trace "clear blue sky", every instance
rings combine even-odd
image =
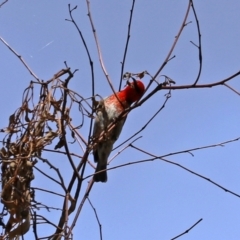
[[[108,182],[95,184],[90,194],[90,198],[96,209],[102,226],[104,240],[160,239],[168,240],[183,232],[201,218],[202,222],[179,239],[185,240],[222,239],[240,240],[240,198],[227,193],[208,182],[176,166],[157,160],[152,162],[128,166],[108,172]],[[86,1],[10,0],[0,10],[0,34],[25,60],[40,79],[47,80],[64,67],[65,60],[72,69],[80,69],[68,86],[86,97],[91,97],[91,79],[88,59],[75,27],[64,19],[69,18],[67,3],[78,7],[73,14],[86,40],[93,60],[96,80],[96,92],[104,97],[112,93],[100,68],[92,32],[87,14]],[[172,91],[172,95],[164,109],[140,135],[143,137],[134,144],[139,147],[156,155],[163,155],[169,153],[222,142],[239,137],[240,107],[240,97],[225,87],[219,86],[209,89],[189,89]],[[168,53],[185,15],[188,1],[175,1],[171,0],[157,1],[136,0],[133,18],[130,44],[124,71],[139,72],[146,70],[154,75]],[[239,14],[240,4],[239,0],[209,0],[207,1],[194,1],[200,24],[202,39],[203,69],[199,83],[203,84],[222,80],[240,70],[240,43]],[[119,85],[121,63],[125,45],[131,1],[96,1],[91,1],[92,14],[99,40],[105,65],[116,89]],[[188,168],[214,181],[230,190],[240,194],[240,180],[239,141],[224,146],[193,152],[194,158],[189,154],[182,154],[166,158]],[[0,41],[0,90],[1,108],[0,129],[8,124],[8,117],[20,106],[23,91],[33,79],[19,60]],[[198,49],[189,42],[198,42],[195,20],[191,11],[188,21],[193,21],[184,30],[174,52],[175,58],[169,62],[162,72],[176,81],[177,85],[191,84],[195,80],[198,70]],[[164,102],[166,90],[158,93],[140,107],[131,112],[116,146],[141,128]],[[99,239],[99,229],[90,205],[86,201],[74,232],[74,239]],[[134,161],[148,158],[148,156],[129,148],[111,163],[110,167]],[[61,169],[67,181],[71,173],[71,169],[67,170],[67,159],[61,159],[45,154],[44,156]],[[60,199],[50,200],[50,195],[36,192],[38,201],[57,207],[62,207]],[[31,186],[48,187],[51,191],[56,187],[37,174]],[[240,76],[228,83],[240,92]],[[52,212],[46,216],[52,219],[57,219],[59,212]],[[88,122],[80,132],[87,138]],[[79,112],[71,113],[77,126]],[[71,149],[81,155],[81,149],[76,145]],[[32,229],[23,239],[33,239]],[[89,166],[86,173],[92,173],[93,169]],[[40,162],[38,167],[45,167]],[[143,80],[148,83],[149,77]],[[47,233],[49,229],[41,230]]]

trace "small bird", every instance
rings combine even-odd
[[[111,123],[118,118],[118,117],[123,111],[131,106],[131,104],[139,100],[143,96],[145,89],[144,84],[139,80],[133,79],[133,82],[129,82],[125,89],[122,90],[100,101],[97,108],[93,132],[93,138],[97,139],[102,132],[106,130]],[[108,158],[113,148],[113,145],[118,138],[121,132],[123,126],[125,122],[127,115],[117,121],[114,127],[110,130],[103,136],[103,140],[99,141],[93,151],[94,161],[97,162],[97,165],[94,177],[94,182],[107,182],[107,172],[102,170],[106,170],[107,166]],[[103,172],[96,173],[101,170]]]

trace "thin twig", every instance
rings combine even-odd
[[[90,65],[91,71],[92,90],[92,96],[96,95],[95,94],[95,85],[94,70],[92,58],[91,58],[89,50],[86,42],[80,29],[74,19],[72,15],[72,12],[78,7],[76,6],[72,9],[70,8],[70,4],[68,4],[69,13],[71,20],[67,20],[73,23],[77,30],[79,34],[83,44],[87,53]],[[90,125],[88,139],[89,140],[90,140],[92,128],[92,124],[93,120],[91,118]],[[94,110],[93,101],[92,103],[92,116]]]
[[[139,139],[143,137],[141,136],[138,137],[132,141],[132,142],[128,144],[115,154],[108,162],[109,165],[118,155],[119,155],[132,144]],[[112,150],[112,151],[121,146],[122,144],[123,146],[123,143],[121,144]],[[129,137],[128,141],[130,139]],[[125,140],[124,142],[126,142]]]
[[[42,208],[47,209],[50,213],[50,210],[53,210],[62,211],[62,209],[54,207],[48,206],[44,204],[39,202],[33,201],[35,203],[30,206],[38,209]]]
[[[240,93],[230,86],[228,84],[224,83],[223,85],[230,89],[237,94],[240,95]]]
[[[56,228],[57,228],[59,227],[52,222],[43,216],[41,215],[36,215],[36,217],[38,217],[44,220],[45,221],[49,224],[55,227]],[[40,237],[39,239],[41,239]]]
[[[76,214],[72,223],[71,228],[70,226],[71,232],[75,226],[80,213],[85,202],[89,195],[89,191],[90,192],[92,188],[94,183],[93,178],[92,178],[88,185],[88,186],[81,202],[79,206]]]
[[[36,211],[34,211],[33,214],[33,232],[36,240],[38,239],[37,230],[37,222],[36,215]]]
[[[51,168],[55,170],[59,178],[61,183],[60,183],[56,180],[54,179],[54,180],[55,182],[60,184],[64,190],[66,192],[67,192],[66,187],[64,183],[63,177],[62,176],[58,168],[57,168],[46,159],[39,157],[39,159],[40,159],[45,163],[47,163],[50,167]],[[50,176],[43,172],[35,166],[34,167],[44,175],[51,179],[53,179],[53,178],[50,177]]]
[[[85,151],[85,152],[81,161],[77,167],[77,171],[79,171],[86,163],[89,155],[89,151]],[[60,233],[64,223],[64,211],[61,216],[58,224],[58,228],[55,233],[57,236]],[[74,185],[76,178],[76,174],[73,174],[67,189],[69,193],[72,189]],[[74,199],[78,199],[78,198],[81,188],[83,180],[81,181],[79,181],[77,185],[74,197]],[[74,211],[76,206],[76,202],[73,202],[70,207],[69,210],[68,215],[69,215]],[[65,206],[65,204],[64,203],[63,206],[63,210]],[[53,238],[53,240],[57,239],[58,238]],[[77,222],[77,219],[76,220]]]
[[[9,1],[7,0],[6,0],[0,4],[0,8],[7,2]]]
[[[202,52],[201,39],[201,35],[199,22],[197,16],[194,6],[193,2],[194,1],[190,0],[192,9],[193,11],[197,26],[198,35],[198,39],[199,43],[197,47],[199,52],[199,71],[196,79],[193,85],[196,85],[200,77],[202,69]],[[195,44],[194,44],[195,46],[197,45]]]
[[[34,73],[26,63],[22,57],[5,41],[1,36],[0,39],[13,53],[17,56],[27,69],[34,78],[39,82],[40,82],[40,80]]]
[[[185,16],[182,23],[178,33],[176,36],[171,48],[164,61],[153,77],[152,82],[151,80],[148,86],[147,85],[146,91],[147,91],[153,82],[153,80],[155,80],[165,66],[167,64],[171,57],[173,51],[178,41],[183,30],[186,25],[187,17],[188,17],[191,5],[191,0],[189,0],[189,1]]]
[[[45,176],[55,182],[61,186],[63,185],[58,181],[51,177],[41,170],[35,166],[33,167],[36,169]]]
[[[195,148],[185,150],[172,153],[166,154],[167,155],[163,155],[160,157],[165,157],[179,154],[184,153],[188,153],[192,155],[193,156],[195,156],[191,153],[194,151],[202,150],[203,149],[209,148],[220,147],[218,146],[222,147],[226,144],[238,141],[240,140],[240,137],[230,140],[226,141],[216,144],[209,145]]]
[[[110,168],[107,169],[107,172],[108,171],[125,166],[127,166],[140,163],[149,162],[157,160],[161,160],[179,167],[191,173],[192,174],[204,179],[204,180],[208,181],[214,185],[220,188],[226,192],[228,192],[233,195],[240,198],[240,195],[224,187],[208,178],[189,169],[183,166],[182,165],[166,159],[162,157],[165,157],[171,155],[174,155],[174,153],[169,154],[169,155],[157,156],[144,150],[137,147],[131,144],[130,145],[131,147],[152,157],[154,158],[142,160],[132,162],[125,164],[120,165]],[[205,148],[215,147],[218,146],[222,146],[225,144],[226,144],[240,140],[240,137],[235,139],[226,141],[219,144],[215,144],[207,146],[197,148],[186,150],[180,152],[176,152],[175,154],[184,153],[189,153],[192,151],[201,150]],[[88,178],[93,176],[95,174],[92,174],[85,177],[84,180]]]
[[[66,138],[66,131],[64,127],[64,119],[68,93],[67,87],[70,80],[73,76],[73,73],[69,72],[69,77],[65,80],[64,87],[64,91],[62,108],[61,112],[62,116],[61,121],[62,129],[62,138],[60,141],[62,140],[64,144],[64,147],[68,157],[69,162],[71,166],[74,171],[70,182],[68,188],[66,192],[70,193],[73,186],[77,177],[78,180],[77,186],[76,188],[74,198],[76,200],[78,199],[80,191],[82,184],[82,176],[78,174],[80,169],[76,168],[76,167],[70,154],[70,153]],[[66,215],[65,216],[65,211],[63,211],[58,224],[58,228],[56,229],[55,236],[53,240],[59,239],[56,237],[63,231],[62,228],[64,226]],[[68,217],[75,209],[76,205],[76,201],[72,201],[71,204],[70,208],[68,210]],[[66,202],[64,201],[63,205],[63,209],[67,208],[66,207]],[[69,232],[68,231],[68,236],[69,236],[71,232],[71,228]]]
[[[67,152],[58,150],[46,149],[46,148],[42,150],[45,151],[49,152],[62,154],[66,155],[66,153]],[[76,157],[80,159],[83,157],[79,155],[74,153],[70,153],[70,155]]]
[[[50,191],[49,190],[36,187],[31,187],[31,189],[42,191],[47,192],[51,194],[57,195],[62,197],[66,197],[65,196],[56,192]]]
[[[192,85],[194,84],[189,85],[171,86],[173,85],[169,86],[160,84],[155,87],[149,94],[140,100],[136,106],[134,105],[132,108],[138,107],[148,100],[148,99],[156,93],[161,90],[173,90],[188,89],[205,88],[210,88],[218,86],[225,85],[225,83],[240,75],[240,71],[237,72],[229,77],[228,77],[224,79],[213,83],[206,84],[202,84]]]
[[[87,199],[91,206],[93,210],[97,221],[99,226],[100,238],[100,240],[102,240],[102,226],[99,219],[96,209],[93,205],[88,196]]]
[[[107,72],[106,67],[104,65],[103,59],[101,51],[100,46],[97,35],[96,30],[94,26],[93,21],[91,14],[90,7],[90,1],[88,0],[86,0],[88,10],[88,14],[87,14],[89,18],[92,29],[94,36],[94,37],[96,44],[99,58],[100,64],[107,80],[114,94],[116,91],[115,92],[114,88],[108,73]]]
[[[170,240],[174,240],[180,237],[185,234],[186,234],[191,230],[198,224],[203,220],[202,218],[197,221],[197,222],[184,232],[173,238]]]
[[[126,59],[128,47],[130,36],[131,26],[133,13],[135,2],[135,0],[133,0],[132,3],[132,7],[130,11],[130,16],[129,20],[128,29],[127,37],[124,53],[123,60],[121,64],[122,64],[121,69],[120,82],[119,86],[119,90],[120,92],[123,78],[124,67]]]
[[[61,113],[62,117],[61,118],[61,135],[62,133],[61,140],[59,141],[63,141],[65,150],[66,153],[71,166],[73,168],[74,172],[80,182],[80,178],[81,179],[71,156],[67,142],[66,137],[66,132],[64,124],[65,118],[64,119],[66,107],[67,104],[68,90],[67,91],[68,84],[71,79],[74,75],[73,74],[69,68],[69,75],[65,81],[64,85],[65,89],[64,90],[62,106]]]
[[[239,71],[234,74],[222,80],[215,82],[207,84],[188,85],[174,86],[163,86],[162,89],[169,89],[174,90],[181,89],[202,88],[210,88],[212,87],[224,85],[225,83],[240,75],[240,71]]]
[[[185,167],[180,164],[174,162],[166,159],[161,156],[157,156],[148,152],[145,151],[135,146],[131,145],[131,147],[150,156],[154,157],[153,159],[149,159],[140,161],[133,162],[136,163],[144,162],[153,161],[157,159],[161,160],[168,163],[172,164],[181,168],[191,173],[192,174],[197,176],[207,181],[208,181],[214,185],[220,188],[226,192],[228,192],[233,195],[240,198],[240,195],[230,190],[229,190],[221,185],[204,176],[193,171]],[[125,164],[128,165],[133,163],[128,163],[130,164]],[[231,142],[233,141],[228,141]]]

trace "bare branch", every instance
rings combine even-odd
[[[121,69],[120,82],[119,86],[119,90],[120,92],[121,88],[123,77],[124,67],[127,53],[128,47],[130,36],[131,26],[133,13],[135,2],[135,0],[133,0],[132,3],[132,7],[130,11],[130,15],[128,27],[127,39],[124,52],[123,60],[121,64],[122,64]]]
[[[234,74],[224,79],[213,83],[205,84],[189,85],[173,86],[163,86],[162,89],[169,89],[173,90],[182,89],[201,88],[212,88],[212,87],[224,85],[225,83],[231,80],[240,75],[240,71],[239,71]]]
[[[36,239],[40,239],[38,238],[37,229],[37,222],[36,211],[34,211],[33,214],[33,231],[35,238]]]
[[[4,44],[5,45],[16,55],[27,69],[34,78],[39,82],[40,82],[40,79],[37,77],[26,63],[22,57],[5,41],[1,36],[0,39]]]
[[[179,154],[184,153],[189,153],[193,156],[194,156],[191,152],[200,150],[210,148],[218,147],[222,147],[226,144],[227,144],[238,141],[240,140],[240,137],[230,140],[226,141],[216,144],[209,145],[195,148],[185,150],[172,153],[166,154],[167,155],[163,155],[160,157],[165,157]]]
[[[115,93],[115,91],[112,83],[110,78],[104,65],[103,59],[101,51],[100,46],[97,35],[96,30],[94,26],[93,21],[91,14],[90,7],[90,1],[88,0],[86,0],[88,10],[88,14],[87,14],[89,18],[91,25],[94,36],[94,37],[96,44],[99,58],[100,64],[107,80],[113,92]]]
[[[71,230],[75,227],[76,223],[81,211],[84,204],[89,195],[90,192],[92,188],[94,183],[93,179],[91,179],[91,181],[89,183],[83,198],[79,206],[76,214],[73,221],[71,226],[70,228]]]
[[[99,220],[99,218],[96,210],[89,198],[88,196],[87,199],[90,204],[90,206],[91,206],[93,210],[97,221],[99,226],[100,238],[100,240],[102,240],[102,226]]]
[[[198,224],[203,220],[202,218],[197,221],[197,222],[184,232],[173,238],[170,240],[174,240],[180,237],[185,234],[186,234],[191,230]]]
[[[199,53],[199,71],[196,79],[193,85],[196,85],[200,77],[202,68],[202,52],[201,39],[201,35],[199,22],[197,16],[194,6],[193,2],[194,1],[190,0],[191,2],[191,6],[193,11],[197,26],[198,36],[199,45],[198,46],[195,44],[193,45],[197,46]]]
[[[160,84],[155,87],[149,94],[140,100],[137,104],[132,107],[133,108],[137,107],[141,105],[160,90],[174,90],[187,89],[204,88],[210,88],[218,86],[225,85],[225,83],[231,80],[240,75],[240,71],[239,71],[234,74],[224,79],[217,82],[206,84],[188,85],[184,85],[176,86]],[[230,88],[231,87],[227,86],[228,87]]]
[[[90,65],[91,71],[92,89],[92,96],[96,95],[95,94],[95,84],[94,71],[92,58],[91,58],[89,50],[87,46],[87,44],[80,29],[74,19],[72,15],[72,12],[78,7],[76,6],[72,9],[70,8],[70,4],[68,4],[69,13],[71,20],[67,20],[73,23],[77,30],[79,34],[83,44],[87,53]],[[90,124],[88,140],[90,140],[92,127],[92,121],[91,119]],[[92,116],[93,114],[93,108],[94,110],[93,102],[92,104]]]
[[[193,171],[185,167],[180,164],[174,162],[166,159],[161,156],[157,156],[141,149],[135,146],[131,145],[133,148],[150,156],[155,157],[151,159],[149,159],[138,161],[133,162],[126,164],[120,165],[116,167],[112,168],[109,168],[108,170],[120,167],[127,165],[129,165],[144,162],[153,161],[158,159],[168,163],[172,164],[181,168],[191,173],[192,174],[204,179],[205,180],[220,188],[226,192],[228,192],[233,195],[240,198],[240,195],[230,190],[229,190],[221,185],[204,176]],[[226,142],[229,142],[227,143],[233,142],[232,140]],[[198,150],[203,149],[201,148],[197,149],[195,150]],[[237,140],[233,140],[236,141],[238,141]],[[239,140],[240,138],[237,139]]]
[[[223,85],[230,89],[237,94],[240,95],[240,93],[230,86],[228,84],[224,83],[223,84]]]
[[[118,155],[119,155],[126,149],[139,139],[143,137],[141,136],[138,137],[132,141],[132,142],[128,144],[115,154],[108,162],[109,165]],[[130,140],[130,137],[127,141],[123,141],[125,142],[121,144],[113,149],[114,150],[121,146],[126,142],[129,140]]]
[[[172,46],[163,63],[157,71],[155,75],[154,75],[152,80],[147,87],[146,90],[147,91],[151,85],[153,81],[154,80],[155,80],[165,66],[167,64],[171,57],[173,51],[178,41],[183,30],[186,25],[187,17],[188,17],[191,5],[191,0],[189,0],[188,6],[186,12],[186,13],[181,26],[177,35],[176,36]]]
[[[49,190],[36,187],[31,187],[32,189],[46,192],[52,194],[57,195],[62,197],[66,197],[65,196],[61,194],[56,192],[57,191],[52,192],[54,191],[49,191]]]
[[[0,4],[0,8],[7,2],[9,1],[7,0],[6,0]]]

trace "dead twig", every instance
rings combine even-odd
[[[191,230],[198,224],[203,220],[202,218],[200,219],[188,229],[184,232],[173,238],[170,240],[174,240],[180,237],[185,234],[186,234]]]
[[[38,82],[42,82],[40,80],[30,68],[21,56],[22,55],[20,55],[4,40],[1,36],[0,39],[4,44],[6,46],[10,49],[10,51],[14,53],[19,59],[30,73]]]
[[[126,59],[128,47],[129,42],[130,38],[131,26],[133,13],[135,2],[135,0],[132,1],[132,6],[130,11],[130,15],[128,27],[127,39],[126,41],[124,53],[122,62],[121,63],[121,72],[120,79],[119,90],[120,92],[121,88],[123,77],[124,67]]]

